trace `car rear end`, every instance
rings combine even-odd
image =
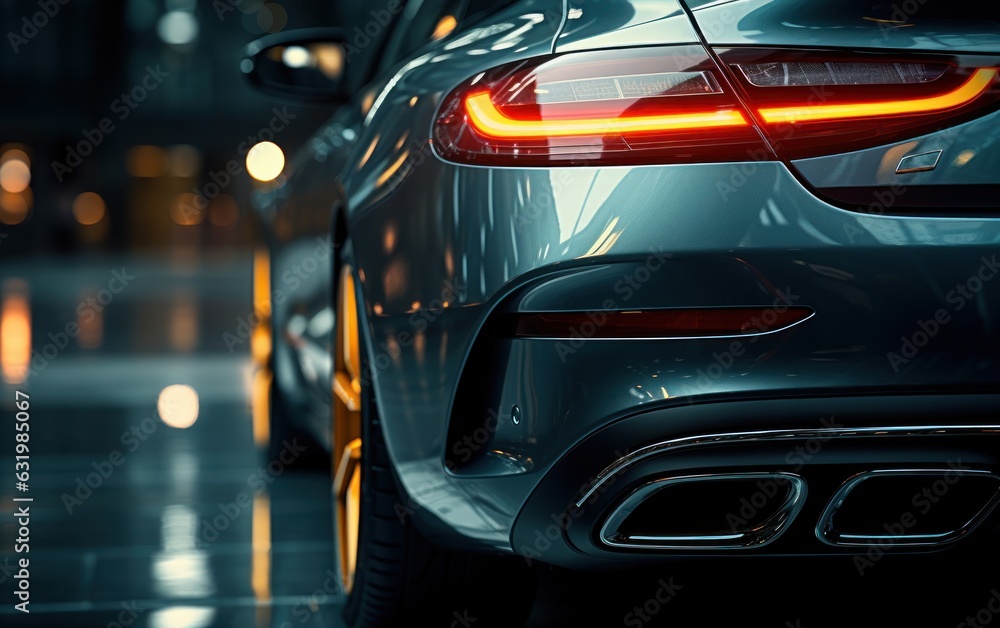
[[[389,444],[404,485],[429,519],[449,522],[468,541],[508,547],[530,559],[577,567],[632,564],[678,554],[869,554],[872,550],[921,551],[996,540],[992,512],[1000,494],[997,403],[1000,289],[998,257],[1000,168],[1000,28],[996,14],[957,20],[926,4],[898,15],[860,3],[741,0],[727,3],[571,3],[550,53],[500,60],[484,46],[479,68],[443,90],[432,121],[435,157],[379,202],[379,222],[428,230],[441,243],[442,263],[392,291],[398,260],[370,261],[365,297],[374,309],[372,345],[383,343],[393,362],[376,376]],[[426,180],[447,182],[432,204],[413,199]],[[419,342],[399,342],[413,316],[420,316]],[[445,437],[417,433],[441,412]],[[456,288],[434,309],[425,307],[446,284]],[[423,392],[402,382],[419,367]],[[456,514],[449,494],[475,506]],[[363,242],[368,215],[360,219],[354,238]],[[372,246],[386,234],[369,229]]]

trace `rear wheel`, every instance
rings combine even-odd
[[[337,277],[337,324],[334,365],[334,411],[333,415],[335,537],[343,587],[349,597],[343,613],[349,625],[372,626],[396,625],[416,619],[446,622],[441,625],[470,625],[473,617],[477,628],[490,625],[519,625],[528,616],[535,589],[535,576],[522,561],[512,557],[463,554],[434,547],[421,535],[412,522],[410,504],[401,490],[385,444],[379,412],[368,378],[363,376],[364,347],[358,332],[358,315],[353,268],[343,263]]]

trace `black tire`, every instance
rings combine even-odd
[[[350,626],[379,627],[411,624],[415,620],[422,624],[449,626],[473,625],[477,628],[496,625],[510,628],[524,624],[530,612],[537,586],[537,575],[518,557],[467,554],[441,549],[428,542],[415,527],[405,498],[388,455],[376,402],[369,386],[364,386],[362,393],[362,454],[359,543],[355,581],[343,612],[344,618]]]

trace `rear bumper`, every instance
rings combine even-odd
[[[987,394],[937,394],[910,390],[811,396],[802,392],[776,396],[740,395],[732,398],[683,403],[623,419],[592,434],[554,465],[527,501],[513,528],[513,549],[526,558],[575,568],[616,567],[659,560],[680,554],[779,555],[866,554],[873,545],[881,551],[924,551],[938,549],[960,539],[965,544],[996,543],[1000,535],[990,495],[983,496],[984,516],[942,543],[911,544],[907,530],[935,509],[956,508],[947,496],[914,496],[899,513],[870,523],[887,537],[871,543],[832,543],[817,531],[829,516],[830,506],[849,479],[874,470],[936,470],[969,474],[992,474],[1000,470],[1000,419],[996,410],[998,397]],[[691,476],[698,474],[783,474],[801,478],[803,498],[791,520],[783,522],[782,529],[765,543],[738,548],[611,548],[599,534],[622,501],[653,479]],[[732,521],[751,520],[758,510],[770,508],[771,492],[761,489],[761,495],[747,494],[747,503],[734,499],[727,505],[704,503],[704,507],[731,513]]]
[[[811,397],[821,400],[866,390],[908,394],[991,390],[1000,380],[1000,281],[996,280],[1000,219],[894,217],[858,214],[833,207],[808,192],[782,164],[773,162],[623,168],[495,169],[462,167],[428,160],[420,177],[406,177],[397,191],[351,223],[351,236],[359,255],[375,386],[391,456],[410,501],[405,506],[427,534],[445,544],[511,551],[512,529],[529,498],[581,444],[628,418],[663,411],[662,422],[616,446],[631,450],[658,438],[692,431],[676,410],[721,399]],[[515,311],[603,311],[609,301],[616,309],[801,305],[813,309],[815,316],[785,331],[742,339],[567,341],[503,338],[489,332],[494,317]],[[562,488],[561,501],[612,460],[606,454]],[[492,451],[515,453],[530,466],[478,464]],[[829,412],[818,406],[779,428],[809,428]],[[759,429],[736,416],[728,428]],[[426,189],[427,181],[448,182],[447,189]]]

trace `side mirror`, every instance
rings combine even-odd
[[[246,46],[240,68],[250,82],[260,90],[268,94],[302,101],[328,103],[343,103],[349,100],[346,88],[346,77],[347,56],[345,48],[346,36],[343,30],[335,28],[309,28],[274,34],[255,40]]]

